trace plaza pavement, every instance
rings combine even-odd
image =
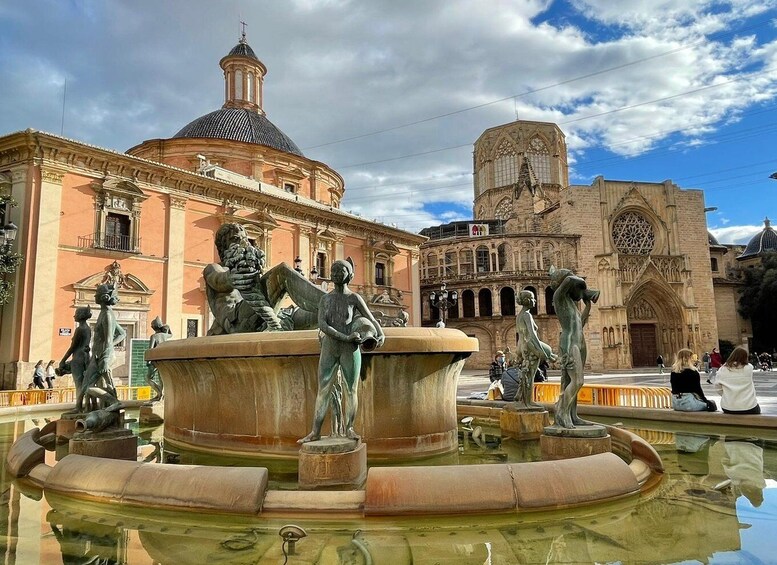
[[[661,386],[670,387],[668,370],[661,376],[656,369],[645,368],[633,370],[635,372],[615,373],[586,373],[585,378],[586,383],[651,386]],[[754,380],[757,396],[763,415],[777,416],[777,370],[764,372],[759,370],[754,372]],[[457,396],[465,398],[473,392],[485,392],[490,384],[487,370],[466,370],[462,371],[458,386]],[[720,396],[713,385],[706,384],[705,374],[702,372],[702,387],[707,397],[715,401],[720,408]],[[558,371],[549,371],[549,382],[557,382],[561,379]]]

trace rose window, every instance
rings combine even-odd
[[[652,224],[642,215],[634,212],[626,212],[618,217],[613,223],[612,230],[612,236],[615,246],[619,252],[626,254],[645,255],[650,254],[654,247],[655,243],[655,235]]]
[[[509,219],[513,211],[512,202],[509,198],[505,198],[498,204],[496,208],[494,218],[501,220],[505,220]]]

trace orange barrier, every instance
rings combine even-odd
[[[50,389],[5,390],[0,392],[0,407],[7,407],[45,404],[74,403],[76,399],[76,392],[74,388],[56,388]],[[134,387],[120,386],[116,388],[119,400],[146,400],[151,398],[151,388],[147,386]]]
[[[599,384],[584,384],[578,394],[578,403],[605,406],[633,407],[644,408],[662,408],[671,409],[671,389],[667,387],[635,386]],[[534,398],[535,402],[553,403],[557,401],[560,391],[560,383],[544,383],[534,383]]]

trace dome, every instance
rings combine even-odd
[[[223,108],[198,118],[189,123],[173,136],[173,138],[212,138],[244,142],[267,146],[288,153],[304,157],[303,153],[293,141],[262,114],[243,108]]]
[[[240,56],[249,58],[254,60],[259,61],[258,57],[257,57],[252,49],[245,41],[241,41],[228,53],[227,57],[234,56]]]
[[[770,225],[770,221],[767,217],[764,221],[764,226],[763,230],[751,238],[744,252],[737,258],[740,259],[757,256],[769,251],[777,251],[777,233]]]

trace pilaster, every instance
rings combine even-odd
[[[170,194],[168,205],[167,232],[167,266],[165,274],[165,323],[175,328],[181,325],[184,284],[183,278],[184,268],[185,236],[186,226],[186,207],[187,197],[180,195]]]
[[[421,326],[421,315],[420,298],[421,294],[420,289],[420,265],[419,267],[420,254],[415,251],[410,251],[410,261],[411,285],[412,308],[411,313],[411,324],[415,326]]]
[[[38,192],[33,190],[34,197],[37,197],[37,217],[33,216],[34,220],[30,232],[31,239],[34,243],[34,251],[25,257],[25,261],[33,262],[33,283],[30,287],[31,291],[31,311],[28,360],[39,359],[51,359],[53,336],[60,222],[60,217],[64,172],[45,166],[39,166],[40,183]]]

